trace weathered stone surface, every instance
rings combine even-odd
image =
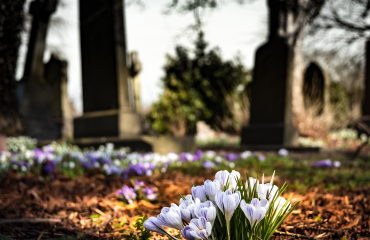
[[[362,104],[362,114],[361,121],[365,124],[360,124],[364,126],[359,126],[358,129],[360,134],[363,133],[370,135],[370,85],[370,40],[366,42],[365,65],[365,83],[364,96]]]
[[[122,0],[111,0],[107,1],[93,0],[80,0],[80,17],[81,49],[83,93],[83,103],[84,115],[74,121],[75,129],[74,134],[74,138],[118,136],[141,134],[141,123],[139,116],[135,114],[133,104],[130,103],[128,78],[129,76],[126,59],[127,56],[124,18],[124,6]]]
[[[59,127],[60,136],[57,138],[70,139],[73,137],[73,107],[68,99],[67,88],[68,76],[67,78],[68,67],[68,63],[60,58],[54,54],[52,54],[50,59],[46,65],[45,63],[45,76],[47,83],[51,86],[52,92],[52,119]]]
[[[20,103],[20,110],[23,120],[24,134],[41,140],[50,139],[57,139],[60,134],[58,132],[58,124],[55,124],[52,119],[52,90],[50,86],[46,81],[44,75],[44,67],[43,58],[45,47],[45,43],[50,15],[55,11],[58,1],[54,0],[46,1],[36,0],[31,2],[30,11],[33,17],[32,26],[29,42],[24,75],[17,88],[18,96]]]
[[[131,64],[130,73],[132,78],[133,92],[134,108],[137,113],[141,113],[141,109],[140,90],[140,79],[139,74],[142,69],[142,64],[139,60],[138,55],[138,53],[134,51],[134,52],[131,53]]]
[[[292,124],[292,108],[291,104],[292,94],[292,81],[290,69],[292,63],[291,56],[292,58],[291,50],[288,45],[282,42],[270,41],[258,49],[256,56],[254,73],[251,91],[250,126],[243,128],[242,133],[242,145],[294,145],[297,134]]]

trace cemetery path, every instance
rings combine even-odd
[[[72,179],[60,177],[50,183],[41,178],[19,178],[14,176],[0,180],[1,187],[0,192],[0,238],[5,237],[20,239],[58,239],[69,236],[74,238],[79,234],[84,234],[85,239],[121,239],[123,230],[134,229],[131,225],[136,217],[142,213],[148,216],[156,216],[162,208],[179,201],[179,192],[185,195],[190,193],[191,181],[196,185],[202,184],[204,179],[213,179],[214,173],[206,172],[200,178],[176,172],[170,172],[163,174],[155,174],[151,177],[137,177],[138,180],[143,180],[149,187],[155,187],[158,192],[157,202],[151,203],[142,201],[124,206],[114,192],[125,184],[130,185],[130,181],[116,177],[107,177],[100,174],[93,174]],[[287,220],[282,225],[279,231],[284,232],[296,233],[321,239],[348,239],[370,239],[370,187],[352,189],[338,189],[330,191],[325,191],[318,188],[311,189],[304,195],[293,192],[292,203],[300,202],[299,206]],[[272,239],[294,239],[294,237],[276,234]],[[283,180],[277,179],[277,185],[281,186]],[[155,240],[164,238],[155,235]],[[286,193],[284,197],[288,197],[290,193]]]

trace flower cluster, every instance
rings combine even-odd
[[[157,196],[158,195],[154,192],[154,188],[152,188],[145,186],[144,181],[132,180],[133,188],[132,187],[124,186],[120,189],[116,191],[116,194],[130,204],[137,200],[146,199],[144,200],[152,201],[156,200]]]
[[[194,186],[190,189],[192,194],[185,197],[181,196],[179,205],[172,203],[170,207],[165,207],[157,217],[151,217],[144,223],[144,227],[148,230],[165,235],[173,239],[177,239],[166,231],[163,226],[173,228],[181,231],[182,237],[188,240],[199,239],[269,239],[282,222],[293,210],[297,205],[291,207],[290,202],[281,196],[282,192],[286,189],[286,184],[280,189],[273,184],[273,176],[270,183],[264,183],[262,177],[262,183],[257,179],[247,176],[248,180],[244,183],[241,178],[240,173],[236,171],[229,172],[225,170],[217,172],[214,181],[206,180],[203,185],[198,186]]]
[[[311,167],[328,168],[339,168],[341,165],[342,164],[338,161],[332,161],[329,159],[324,159],[326,160],[321,160],[316,162],[316,161],[311,162]]]

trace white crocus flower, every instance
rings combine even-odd
[[[147,230],[159,233],[164,235],[168,235],[168,234],[162,226],[161,222],[156,218],[155,217],[151,217],[145,221],[143,225]]]
[[[244,213],[250,223],[252,227],[256,226],[265,216],[269,206],[268,200],[264,199],[260,201],[256,198],[252,200],[251,204],[247,204],[244,199],[240,202],[240,207]]]
[[[217,179],[213,181],[209,180],[206,180],[204,183],[205,192],[209,199],[215,204],[216,204],[215,199],[215,197],[218,191],[219,190],[221,189],[221,185],[219,181]]]
[[[228,239],[230,239],[230,221],[235,211],[239,204],[241,197],[240,193],[241,192],[237,191],[233,194],[232,195],[231,191],[227,190],[223,193],[220,189],[216,195],[215,201],[216,200],[217,205],[224,215],[226,220],[227,225]]]
[[[199,186],[190,188],[194,199],[199,198],[201,202],[205,202],[206,200],[206,194],[205,189],[203,185]]]
[[[180,230],[184,229],[183,228],[183,225],[181,215],[181,211],[179,207],[175,204],[171,203],[171,208],[166,207],[162,209],[161,213],[157,216],[157,218],[161,224],[168,227],[173,228]]]
[[[226,170],[222,171],[218,171],[215,176],[215,178],[219,181],[223,188],[224,187],[229,183],[229,190],[232,191],[236,189],[237,185],[237,180],[240,179],[240,173],[234,170],[230,173]]]
[[[245,151],[240,154],[240,155],[243,160],[251,156],[252,156],[252,155],[251,151]]]
[[[265,183],[267,184],[259,184],[257,187],[257,191],[259,199],[267,199],[267,196],[270,202],[271,202],[276,194],[278,194],[278,190],[277,186],[273,186],[269,183]]]
[[[193,218],[199,218],[203,217],[209,222],[213,225],[217,215],[217,211],[215,206],[214,205],[211,201],[207,201],[204,203],[200,203],[199,199],[196,199],[195,202],[194,206],[189,206],[189,208],[193,216]]]
[[[212,226],[210,222],[206,222],[208,221],[204,218],[202,217],[198,219],[192,219],[189,225],[189,227],[193,230],[189,232],[194,238],[199,239],[208,239],[208,238],[211,234],[212,230]]]

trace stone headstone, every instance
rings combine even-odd
[[[329,80],[325,73],[318,64],[311,62],[305,72],[304,76],[303,91],[305,108],[310,111],[314,111],[314,114],[318,116],[323,114],[325,109],[329,106]]]
[[[139,115],[135,113],[129,100],[129,87],[128,80],[129,74],[126,57],[127,57],[124,15],[124,5],[122,0],[111,0],[107,1],[97,0],[80,0],[80,30],[81,52],[82,75],[83,107],[84,115],[74,120],[74,138],[106,137],[136,135],[141,133],[141,119]]]
[[[50,15],[55,12],[58,1],[54,0],[44,1],[40,0],[31,1],[30,13],[33,17],[31,31],[28,45],[28,49],[23,77],[19,83],[17,91],[19,98],[20,106],[20,110],[23,120],[24,134],[41,140],[45,140],[56,139],[58,135],[58,126],[52,121],[52,91],[44,76],[44,67],[43,58],[45,47],[45,43]]]
[[[139,61],[138,54],[137,52],[132,52],[131,55],[131,63],[130,74],[132,78],[133,92],[134,108],[136,112],[141,113],[141,109],[140,90],[140,79],[139,74],[142,69],[142,63]]]
[[[296,1],[268,0],[270,13],[269,18],[269,35],[268,42],[259,48],[256,53],[255,64],[251,89],[250,122],[249,126],[242,128],[241,145],[289,146],[293,146],[297,145],[298,132],[293,125],[293,79],[295,80],[303,75],[296,64],[302,62],[300,56],[300,46],[305,23],[308,19],[309,14],[304,10],[309,1],[300,0]]]
[[[360,134],[363,133],[369,135],[370,135],[369,129],[370,131],[370,41],[369,39],[366,43],[366,47],[365,52],[366,50],[365,57],[365,79],[364,84],[365,82],[364,95],[362,105],[362,112],[361,121],[362,121],[364,126],[360,126],[359,125],[358,130]]]
[[[59,126],[58,131],[61,135],[57,138],[67,139],[71,139],[73,136],[73,113],[70,102],[68,98],[67,89],[67,85],[68,79],[67,75],[68,63],[65,61],[60,59],[56,54],[52,54],[47,64],[45,64],[45,76],[46,80],[51,87],[52,91],[52,118],[54,122]]]

